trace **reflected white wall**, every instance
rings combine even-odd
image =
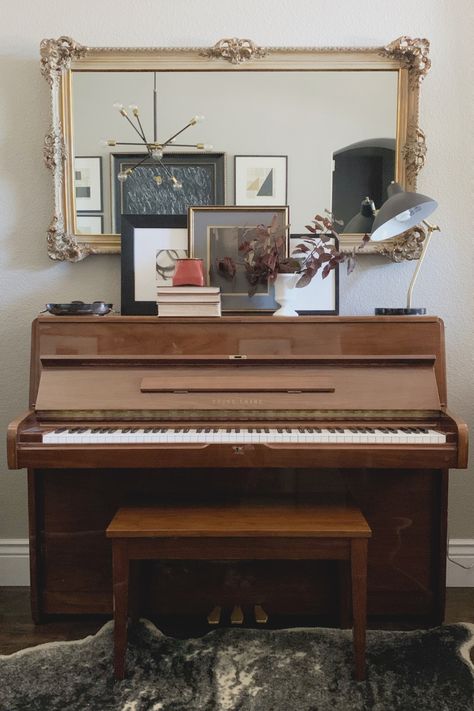
[[[203,114],[207,120],[187,130],[182,136],[183,143],[211,143],[215,152],[224,152],[227,157],[227,204],[233,204],[234,188],[234,155],[288,155],[288,203],[291,209],[291,232],[300,233],[314,214],[331,208],[332,158],[334,152],[353,143],[367,139],[396,138],[398,72],[394,71],[323,72],[165,72],[157,73],[158,115],[158,140],[164,141],[182,127],[196,114]],[[104,172],[105,230],[110,229],[110,152],[141,152],[141,148],[115,147],[109,150],[100,144],[100,140],[110,138],[122,141],[140,140],[128,123],[112,105],[117,102],[140,106],[140,118],[148,141],[153,138],[153,73],[121,72],[74,72],[73,77],[73,123],[75,156],[102,155]]]

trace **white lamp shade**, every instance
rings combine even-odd
[[[389,197],[383,204],[377,214],[372,227],[371,241],[383,241],[402,233],[423,221],[437,208],[438,204],[434,199],[418,193],[404,191],[398,183],[392,182],[387,189]]]

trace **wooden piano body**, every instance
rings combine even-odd
[[[237,499],[259,496],[292,497],[349,489],[374,531],[369,547],[368,615],[374,622],[391,619],[401,626],[441,623],[444,612],[448,468],[467,465],[467,427],[447,411],[446,379],[443,323],[435,317],[301,317],[297,319],[246,317],[160,319],[155,317],[57,317],[46,315],[34,320],[32,336],[30,411],[10,425],[8,436],[9,467],[28,468],[32,603],[34,619],[38,621],[51,614],[112,613],[111,553],[104,531],[119,506],[151,501]],[[192,561],[148,564],[144,613],[206,615],[214,605],[263,604],[271,616],[305,615],[324,618],[337,613],[336,572],[333,562]],[[159,418],[162,426],[192,425],[195,416],[210,427],[257,425],[363,425],[425,426],[445,434],[445,444],[230,444],[44,444],[42,434],[59,425],[150,426]],[[303,423],[296,416],[304,410]]]

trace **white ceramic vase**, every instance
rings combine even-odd
[[[275,299],[280,306],[281,307],[274,312],[273,316],[282,317],[297,317],[298,313],[294,308],[294,302],[296,294],[295,286],[301,275],[289,273],[291,274],[278,274],[274,283]]]

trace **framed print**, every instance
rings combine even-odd
[[[99,156],[76,156],[74,160],[74,190],[76,209],[77,212],[102,212],[103,208],[102,203],[102,158]]]
[[[295,296],[293,304],[294,309],[301,315],[338,315],[339,311],[339,265],[324,279],[321,277],[321,269],[312,280],[309,285],[300,289],[295,287]],[[312,235],[307,234],[290,234],[290,256],[292,255],[297,245],[301,243],[302,238],[308,238]],[[332,240],[332,243],[338,248],[337,240]]]
[[[174,272],[176,260],[189,255],[189,245],[186,215],[122,215],[121,284],[121,313],[127,315],[157,315],[156,292],[158,285],[164,286],[172,284],[171,280]]]
[[[216,206],[218,207],[189,207],[189,229],[191,257],[202,258],[209,285],[221,287],[222,312],[273,312],[276,308],[273,285],[266,282],[258,284],[256,293],[252,296],[248,295],[249,283],[247,279],[241,249],[243,244],[255,238],[257,234],[257,226],[268,226],[275,220],[275,233],[284,237],[283,257],[288,256],[288,236],[289,210],[288,206],[266,207]],[[236,266],[235,275],[230,279],[223,277],[218,270],[218,262],[229,257]]]
[[[78,214],[76,217],[76,225],[78,233],[83,234],[103,234],[104,228],[104,219],[103,215],[87,214]]]
[[[216,205],[225,203],[225,153],[166,153],[161,160],[165,168],[151,159],[146,160],[132,172],[124,182],[120,182],[117,177],[118,173],[131,169],[145,157],[144,153],[116,153],[111,155],[112,197],[112,232],[120,232],[120,215],[125,214],[187,214],[188,207],[192,205]],[[183,186],[179,189],[174,188],[170,175],[175,177]],[[161,180],[160,184],[156,183],[156,178]]]
[[[285,205],[287,201],[287,167],[288,159],[286,155],[278,156],[262,155],[258,156],[236,155],[234,159],[234,196],[236,205],[263,206],[276,205]]]

